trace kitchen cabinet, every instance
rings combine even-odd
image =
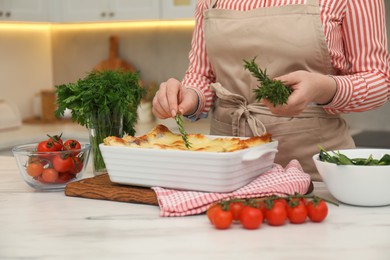
[[[161,3],[162,4],[161,9],[161,19],[193,19],[194,17],[194,13],[196,4],[196,0],[162,0]]]
[[[49,17],[49,4],[50,0],[0,0],[0,21],[48,21]]]
[[[96,22],[119,21],[148,20],[156,20],[161,19],[165,20],[180,19],[192,19],[194,15],[196,0],[0,0],[0,21],[64,22],[68,23],[75,22]]]
[[[61,14],[61,22],[83,22],[106,21],[123,21],[136,20],[155,19],[159,19],[160,15],[160,1],[152,0],[64,0],[60,2]]]

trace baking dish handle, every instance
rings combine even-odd
[[[260,151],[256,150],[246,153],[242,156],[242,160],[245,161],[251,161],[256,160],[265,155],[275,153],[279,151],[276,149],[270,149],[268,150]]]

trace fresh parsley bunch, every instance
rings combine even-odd
[[[114,111],[123,115],[123,131],[131,136],[135,134],[134,126],[137,120],[137,108],[142,98],[145,93],[145,89],[140,84],[139,73],[120,70],[107,70],[103,71],[93,71],[87,74],[86,78],[80,79],[74,83],[64,84],[55,86],[57,95],[56,102],[58,107],[54,114],[58,117],[64,114],[65,109],[69,108],[72,112],[72,121],[79,123],[80,125],[88,127],[88,120],[92,114],[98,112],[101,114],[109,116]]]

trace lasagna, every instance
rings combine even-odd
[[[129,135],[122,137],[108,136],[103,140],[105,145],[110,146],[121,146],[135,148],[143,148],[169,150],[189,150],[194,151],[217,152],[231,152],[248,148],[261,145],[272,141],[272,136],[269,132],[259,136],[245,138],[233,137],[216,137],[206,136],[202,134],[187,134],[188,141],[192,144],[189,148],[186,147],[180,134],[173,133],[165,125],[158,125],[151,130],[151,131],[144,135],[138,137]]]

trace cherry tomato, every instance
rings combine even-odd
[[[58,171],[59,172],[66,172],[70,170],[71,170],[74,165],[73,158],[69,154],[65,154],[61,153],[62,154],[55,155],[52,161],[52,162],[54,169]]]
[[[219,204],[213,204],[211,205],[210,205],[207,211],[207,216],[211,224],[215,224],[213,222],[214,213],[216,212],[218,205]]]
[[[77,150],[81,149],[81,145],[79,141],[72,139],[68,139],[70,140],[66,140],[64,143],[65,150]]]
[[[43,171],[43,166],[40,162],[36,161],[34,161],[27,166],[26,171],[29,175],[33,177],[37,177],[41,175]]]
[[[280,203],[285,207],[287,208],[288,207],[288,203],[286,199],[280,198],[278,199],[274,199],[273,202],[274,204],[279,203]]]
[[[229,202],[229,210],[232,212],[233,220],[240,220],[240,215],[243,208],[245,207],[243,203],[238,201],[234,201],[236,202]]]
[[[51,168],[47,168],[43,170],[42,175],[41,175],[44,182],[49,183],[55,183],[57,181],[58,177],[58,173],[55,169]]]
[[[55,146],[53,142],[47,140],[39,142],[37,148],[37,152],[52,152],[57,151]]]
[[[27,162],[30,163],[28,164],[36,162],[40,163],[41,162],[41,158],[38,158],[40,157],[36,155],[33,155],[29,156],[29,157]]]
[[[289,202],[287,209],[287,215],[290,222],[291,223],[295,224],[299,224],[304,223],[308,215],[306,207],[303,201],[301,200],[293,200]]]
[[[316,200],[314,199],[313,201],[309,201],[306,205],[307,210],[309,219],[314,222],[321,222],[326,218],[328,213],[328,209],[327,205],[325,201],[320,199],[321,200]]]
[[[62,136],[62,132],[60,135],[56,135],[52,136],[48,135],[49,137],[50,138],[46,141],[53,143],[54,147],[55,147],[56,151],[61,151],[63,148],[63,142],[61,138]]]
[[[74,178],[74,175],[68,172],[61,172],[58,174],[58,178],[56,182],[57,183],[66,183],[70,181],[70,180]]]
[[[233,216],[231,211],[223,209],[222,206],[218,205],[216,208],[214,213],[213,214],[212,221],[214,225],[217,229],[228,229],[231,225],[233,220]]]
[[[261,209],[250,206],[245,206],[241,211],[240,218],[240,222],[246,230],[247,229],[256,229],[260,227],[263,221],[263,215]]]
[[[71,157],[72,159],[72,165],[69,171],[69,173],[73,174],[74,175],[75,175],[81,171],[83,167],[83,160],[78,157],[71,156],[73,157]]]
[[[287,213],[286,208],[284,203],[280,202],[274,202],[270,204],[272,205],[267,206],[266,213],[266,217],[268,224],[275,226],[280,226],[285,224],[287,217]]]

